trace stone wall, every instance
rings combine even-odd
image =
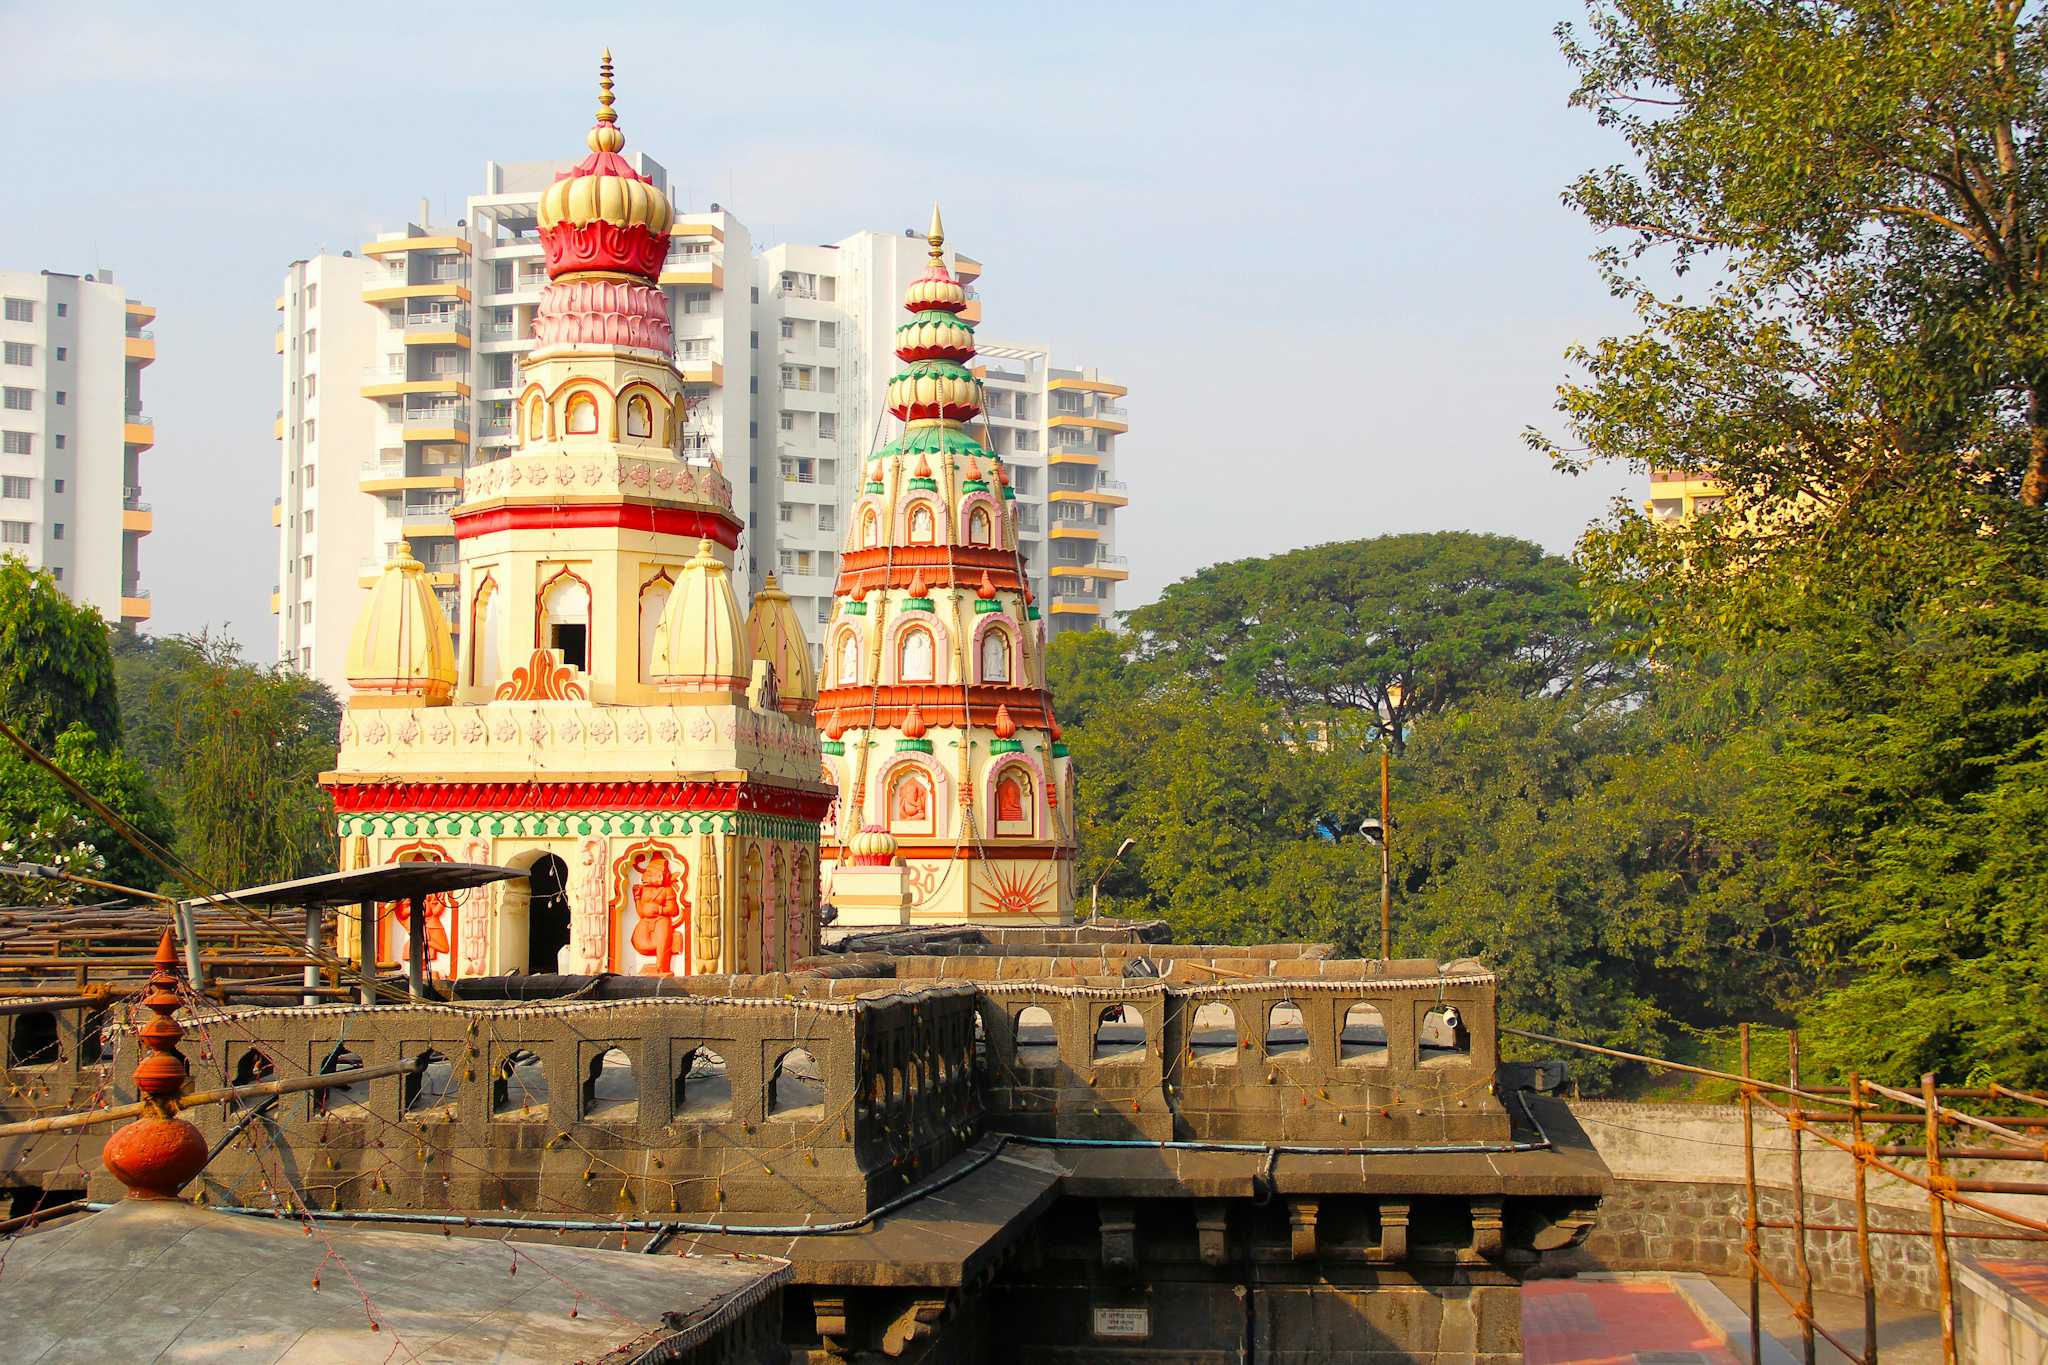
[[[1569,1106],[1615,1176],[1615,1188],[1602,1203],[1594,1230],[1583,1246],[1545,1270],[1683,1269],[1723,1275],[1743,1275],[1743,1129],[1740,1108],[1732,1105],[1659,1105],[1580,1101]],[[1879,1295],[1887,1301],[1930,1308],[1935,1302],[1926,1195],[1908,1183],[1878,1173],[1869,1180],[1870,1223],[1874,1227],[1911,1228],[1918,1236],[1876,1235],[1871,1238],[1873,1275]],[[1808,1223],[1854,1227],[1853,1166],[1847,1156],[1810,1138],[1804,1144]],[[1761,1220],[1792,1221],[1790,1133],[1776,1117],[1759,1111],[1756,1122]],[[1860,1294],[1861,1282],[1853,1232],[1808,1232],[1807,1257],[1818,1291]],[[1958,1236],[1951,1248],[1980,1255],[2039,1259],[2048,1256],[2048,1244]],[[1763,1229],[1759,1241],[1769,1270],[1788,1286],[1797,1281],[1790,1230]],[[1994,1220],[1951,1214],[1947,1224],[1953,1233],[1995,1233],[2012,1229]],[[2014,1176],[2012,1163],[1955,1163],[1952,1173]],[[1984,1197],[2038,1219],[2048,1199]],[[1901,1158],[1892,1163],[1918,1174],[1922,1164]]]

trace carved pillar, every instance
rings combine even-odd
[[[693,974],[713,974],[720,970],[723,937],[722,926],[724,911],[718,841],[714,835],[705,832],[699,836],[697,862],[700,884],[694,915],[691,942],[694,959]]]
[[[1101,1255],[1105,1271],[1119,1275],[1135,1274],[1137,1266],[1134,1207],[1129,1201],[1105,1201],[1099,1203]]]
[[[1319,1200],[1312,1198],[1298,1198],[1289,1201],[1288,1209],[1291,1229],[1290,1251],[1295,1260],[1313,1259],[1317,1251],[1317,1223],[1319,1211]]]
[[[607,840],[602,837],[590,836],[581,841],[570,899],[573,926],[571,956],[577,970],[584,974],[596,974],[608,970],[609,938],[609,915],[606,900],[609,868]],[[533,970],[552,970],[551,966],[539,966]]]
[[[1212,1268],[1223,1266],[1228,1258],[1227,1227],[1227,1205],[1222,1201],[1203,1201],[1196,1206],[1196,1224],[1200,1256],[1203,1264]]]
[[[1381,1238],[1375,1259],[1390,1262],[1404,1261],[1408,1254],[1408,1236],[1410,1205],[1406,1202],[1385,1201],[1380,1206]]]
[[[1471,1202],[1471,1216],[1473,1231],[1473,1248],[1476,1253],[1489,1259],[1499,1259],[1504,1245],[1504,1231],[1503,1200],[1498,1197],[1486,1198],[1474,1198]]]

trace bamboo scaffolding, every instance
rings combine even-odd
[[[194,1092],[178,1100],[179,1109],[256,1097],[270,1096],[342,1086],[417,1071],[421,1065],[418,1058],[366,1067],[356,1067],[317,1075]],[[152,1106],[139,1102],[97,1110],[1,1124],[0,1137],[30,1135],[92,1127],[141,1115]]]

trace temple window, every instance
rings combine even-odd
[[[525,442],[536,442],[545,438],[546,432],[544,402],[537,393],[526,406],[526,429],[523,438]]]
[[[968,545],[984,548],[993,544],[992,520],[986,508],[976,507],[970,514],[968,525]]]
[[[933,544],[935,539],[934,520],[929,504],[920,503],[910,511],[908,541],[912,544]]]
[[[1007,633],[999,629],[992,629],[983,637],[980,648],[981,681],[985,683],[1007,683],[1011,681],[1010,657],[1011,652]]]
[[[498,681],[500,616],[497,585],[493,576],[485,572],[472,597],[469,628],[467,635],[471,684],[480,687],[494,687]]]
[[[597,430],[597,409],[595,401],[590,394],[580,392],[569,397],[565,413],[565,429],[568,434],[595,434]]]
[[[653,434],[653,422],[652,407],[648,399],[643,396],[636,396],[628,400],[626,411],[625,433],[629,438],[651,438]]]
[[[581,579],[564,569],[547,582],[540,595],[540,620],[541,642],[544,647],[560,651],[565,664],[587,672],[589,665],[590,591]]]
[[[1030,836],[1034,832],[1033,809],[1030,780],[1024,773],[1013,767],[1001,777],[997,784],[995,800],[996,814],[996,834]]]
[[[901,833],[929,835],[935,833],[933,793],[929,780],[920,770],[910,768],[903,771],[892,780],[888,792],[889,827],[892,833]]]
[[[643,683],[650,681],[655,639],[659,623],[673,586],[669,571],[663,568],[641,586],[639,597],[638,636],[638,677]]]
[[[911,629],[904,632],[899,642],[898,681],[904,683],[928,683],[934,681],[935,652],[932,636],[927,630]]]
[[[838,686],[856,686],[860,680],[859,643],[857,634],[851,630],[843,631],[839,639],[835,679]]]
[[[874,548],[879,542],[878,516],[872,506],[863,513],[860,526],[860,538],[859,543],[862,548]]]

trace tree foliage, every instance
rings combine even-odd
[[[35,863],[141,890],[155,888],[163,874],[158,865],[116,832],[113,826],[70,792],[53,775],[11,746],[0,746],[0,861]],[[173,820],[145,770],[82,725],[73,724],[44,755],[117,816],[150,839],[167,846],[173,839]],[[56,903],[112,899],[114,893],[43,879],[0,878],[0,895],[9,903]]]
[[[325,686],[284,667],[261,668],[244,661],[236,644],[202,635],[161,640],[140,638],[126,644],[116,660],[128,722],[127,749],[156,776],[176,812],[180,853],[208,887],[231,888],[329,871],[335,864],[332,805],[317,784],[318,773],[332,764],[340,704]]]
[[[40,752],[48,754],[62,734],[77,724],[109,744],[119,736],[120,720],[106,624],[93,608],[69,601],[48,571],[33,570],[17,555],[0,556],[0,716]]]
[[[1413,720],[1443,712],[1480,691],[1507,690],[1526,696],[1556,692],[1605,674],[1605,654],[1588,646],[1586,611],[1570,566],[1531,543],[1503,536],[1446,532],[1389,536],[1311,547],[1274,557],[1215,564],[1168,588],[1157,602],[1136,610],[1129,619],[1142,657],[1213,687],[1274,702],[1297,720],[1347,720],[1400,743]]]

